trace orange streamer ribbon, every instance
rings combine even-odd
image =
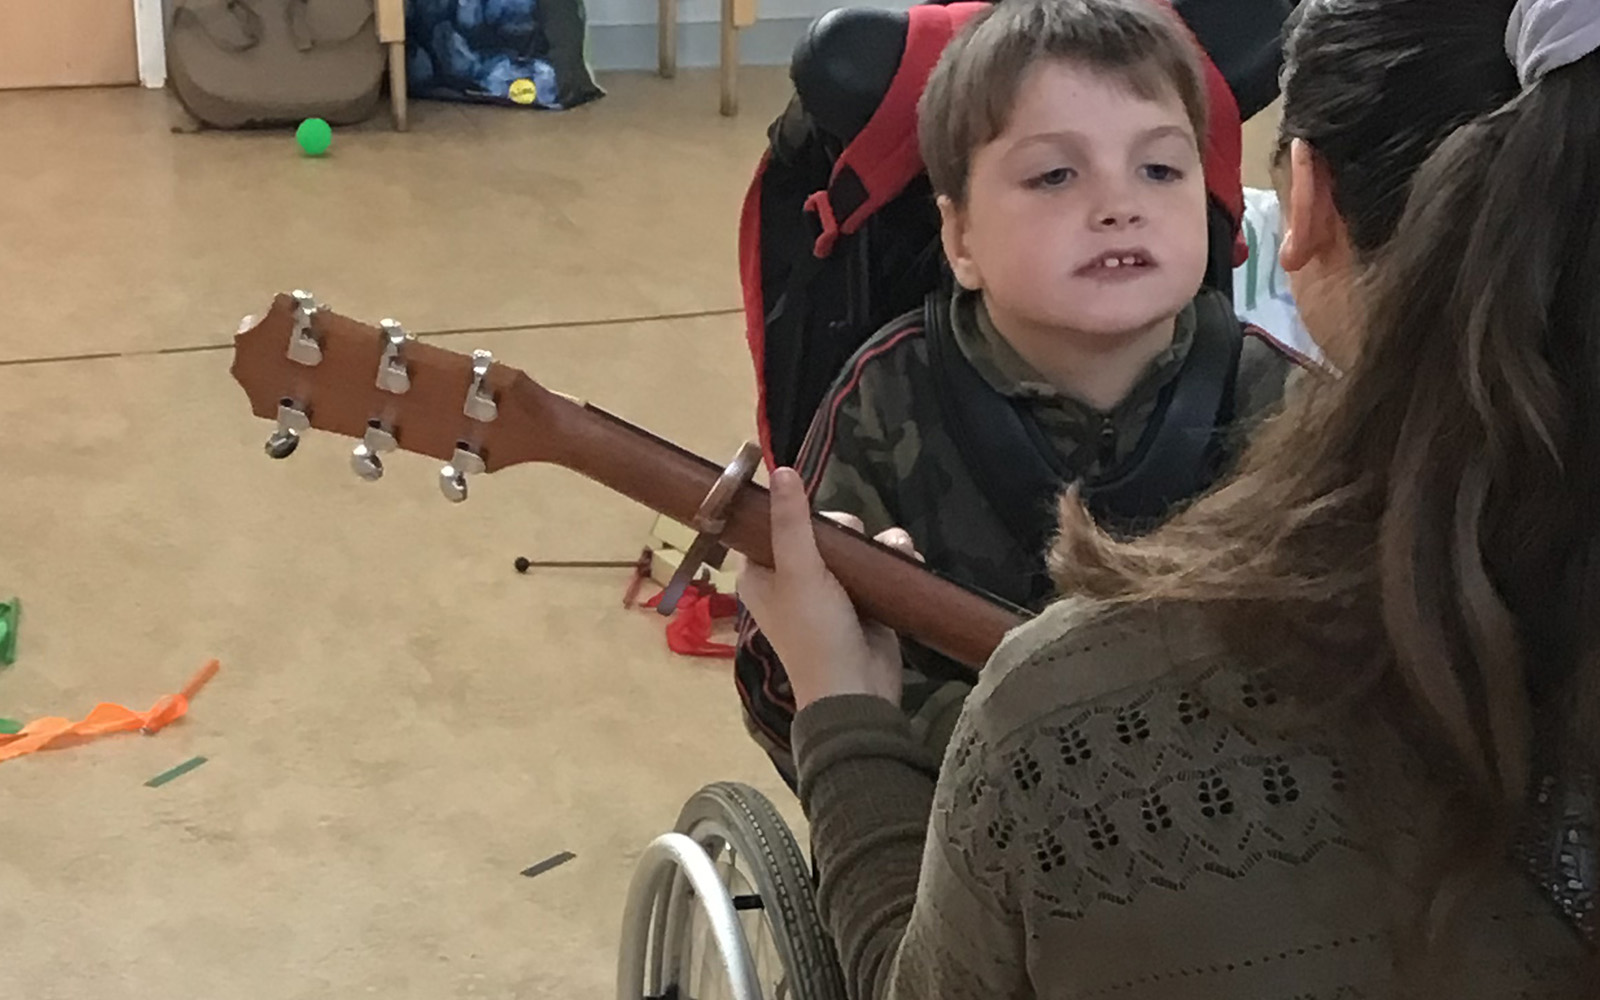
[[[190,701],[221,667],[217,660],[210,660],[179,693],[163,696],[148,711],[138,712],[116,704],[100,703],[84,718],[76,723],[58,716],[35,719],[13,735],[0,735],[0,762],[50,748],[57,749],[82,743],[101,736],[135,730],[153,734],[186,714]]]

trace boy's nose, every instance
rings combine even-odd
[[[1135,208],[1130,207],[1106,210],[1100,214],[1097,223],[1097,228],[1111,230],[1126,228],[1138,225],[1143,222],[1142,214]]]
[[[1112,171],[1092,179],[1091,198],[1093,228],[1099,231],[1115,231],[1137,226],[1145,222],[1141,193],[1138,185]]]

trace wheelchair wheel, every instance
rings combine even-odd
[[[816,909],[810,869],[789,828],[768,799],[750,787],[735,783],[717,783],[700,790],[682,809],[675,830],[695,842],[713,862],[735,907],[764,1000],[846,1000],[843,978],[836,952]],[[662,981],[677,984],[681,1000],[706,1000],[719,994],[721,986],[700,982],[703,973],[719,969],[714,938],[705,925],[707,909],[697,904],[687,880],[680,878],[658,911],[663,938],[658,953],[669,966]]]

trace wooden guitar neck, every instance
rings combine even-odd
[[[451,500],[465,499],[468,477],[527,461],[559,464],[675,520],[694,524],[725,469],[589,405],[546,390],[522,372],[497,364],[483,351],[470,357],[413,340],[388,320],[381,330],[321,309],[304,293],[279,297],[265,317],[236,336],[233,375],[248,395],[254,414],[279,422],[268,444],[268,454],[286,458],[306,429],[315,428],[360,439],[351,463],[366,479],[382,476],[382,453],[398,449],[449,461],[440,474],[440,487]],[[814,519],[821,556],[863,614],[975,670],[983,665],[1006,633],[1024,620],[1024,612],[946,580],[912,559],[819,515]],[[769,494],[761,486],[745,482],[728,496],[718,540],[760,565],[771,566]]]
[[[941,577],[915,561],[823,516],[814,517],[819,550],[824,560],[863,614],[976,670],[984,664],[1007,632],[1025,620],[1019,611]],[[561,464],[666,516],[689,523],[722,472],[722,468],[592,407],[570,402],[571,410],[563,416],[563,437],[573,443]],[[731,503],[721,542],[760,565],[772,566],[768,491],[753,483],[744,487]]]

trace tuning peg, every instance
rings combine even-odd
[[[497,405],[491,391],[487,385],[488,375],[494,363],[492,353],[486,350],[474,350],[472,356],[473,363],[472,378],[462,412],[472,420],[485,423],[495,420],[497,415]]]
[[[321,308],[310,292],[298,290],[291,293],[296,303],[293,318],[293,328],[288,347],[288,358],[302,365],[315,366],[322,361],[322,348],[312,321]]]
[[[280,401],[277,416],[277,429],[269,438],[265,446],[266,454],[275,459],[285,459],[297,449],[301,433],[310,428],[309,418],[306,412],[296,406],[293,400],[285,399]]]
[[[404,352],[407,342],[411,339],[400,324],[392,319],[385,319],[380,322],[383,340],[383,351],[377,376],[377,387],[393,394],[403,394],[410,389],[410,380],[404,357]]]
[[[458,441],[451,463],[442,468],[439,475],[439,482],[442,494],[452,502],[461,502],[468,498],[467,476],[485,472],[485,464],[482,458],[463,443]]]
[[[351,464],[354,472],[362,479],[370,482],[379,480],[385,472],[380,453],[394,450],[398,446],[395,437],[383,424],[380,420],[371,419],[362,442],[354,448],[351,458]]]

